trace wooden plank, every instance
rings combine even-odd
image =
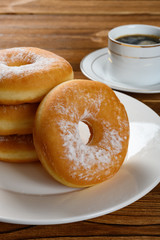
[[[77,223],[57,225],[51,226],[53,225],[42,226],[44,227],[38,226],[33,226],[27,227],[27,226],[21,229],[17,229],[17,231],[11,231],[7,232],[4,234],[0,234],[1,240],[5,240],[30,239],[48,239],[61,238],[65,236],[65,239],[70,237],[77,237],[77,239],[86,239],[86,237],[95,237],[99,236],[102,237],[98,239],[103,239],[104,236],[106,240],[107,239],[111,239],[111,237],[115,237],[117,240],[120,236],[122,240],[123,239],[135,239],[130,236],[135,236],[140,239],[144,239],[140,237],[143,236],[149,237],[151,236],[154,238],[149,239],[153,239],[159,235],[159,225],[150,224],[150,225],[136,227],[135,225],[130,226],[124,225],[119,224],[119,225],[114,224],[94,223],[86,221],[84,221],[80,223]]]
[[[134,1],[132,0],[127,2],[123,0],[115,1],[96,0],[92,1],[80,0],[82,1],[66,0],[10,0],[1,0],[0,5],[0,13],[19,13],[28,14],[93,14],[93,13],[97,15],[102,14],[131,14],[138,13],[142,14],[151,12],[153,14],[159,14],[160,5],[160,1],[145,1],[145,5],[143,0],[139,1]]]
[[[20,30],[25,32],[26,29],[30,33],[36,33],[41,30],[41,33],[45,34],[49,33],[56,34],[64,34],[68,32],[70,34],[76,34],[78,33],[82,35],[86,33],[93,33],[96,31],[101,32],[99,31],[105,30],[107,31],[114,27],[121,25],[128,24],[148,24],[153,25],[160,26],[160,16],[150,15],[139,15],[119,15],[121,16],[113,15],[114,16],[106,15],[102,16],[90,15],[89,16],[77,15],[72,16],[68,15],[62,16],[64,15],[48,15],[50,16],[44,15],[0,15],[0,33],[8,33]]]
[[[88,16],[90,17],[82,16],[50,16],[42,15],[38,16],[28,15],[30,16],[21,15],[17,16],[13,15],[6,16],[4,15],[0,15],[0,37],[1,41],[0,48],[6,48],[20,46],[34,46],[44,48],[50,50],[58,49],[62,49],[69,50],[71,49],[77,51],[81,49],[82,53],[84,50],[83,56],[90,51],[107,46],[107,39],[108,31],[112,28],[119,25],[125,24],[126,20],[129,24],[134,22],[139,24],[139,22],[149,24],[158,25],[160,21],[160,17],[150,16],[149,19],[147,15],[143,16],[134,16],[132,19],[130,15],[124,16],[114,16],[112,21],[112,17],[108,16],[97,16],[95,22],[95,16]]]

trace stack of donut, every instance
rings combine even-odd
[[[86,187],[94,185],[104,181],[115,175],[120,168],[125,158],[128,149],[129,133],[129,122],[125,108],[121,103],[112,89],[103,83],[80,79],[73,79],[73,71],[71,65],[64,59],[50,52],[41,49],[28,47],[16,48],[0,50],[0,160],[10,162],[30,162],[40,160],[43,166],[52,177],[61,183],[71,187]]]
[[[38,160],[37,154],[34,147],[32,133],[35,114],[40,101],[51,89],[63,82],[73,79],[73,71],[71,65],[63,58],[45,50],[29,47],[25,47],[21,48],[15,48],[0,50],[0,160],[10,162],[30,162]]]

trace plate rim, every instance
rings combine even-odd
[[[131,200],[128,200],[124,202],[121,204],[117,205],[117,208],[112,209],[112,208],[109,210],[104,210],[94,213],[76,217],[68,218],[64,218],[60,220],[56,221],[56,219],[46,220],[37,220],[39,219],[33,220],[22,220],[4,217],[1,217],[0,215],[0,221],[6,223],[20,224],[27,225],[53,225],[66,224],[78,222],[87,220],[99,217],[112,213],[130,205],[137,201],[143,197],[156,187],[159,183],[159,180],[156,180],[153,185],[149,186],[151,187],[146,189],[148,190],[142,192],[134,197],[131,198]],[[1,193],[1,189],[0,188],[0,193]],[[14,194],[18,194],[16,193],[11,193]],[[2,191],[6,191],[4,190],[2,190]]]

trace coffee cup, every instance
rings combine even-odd
[[[119,82],[128,84],[137,87],[152,85],[160,83],[160,28],[155,26],[138,24],[132,25],[125,25],[117,27],[108,32],[108,65],[107,70],[112,80]],[[130,36],[134,37],[138,36],[145,37],[150,37],[151,39],[150,41],[142,40],[139,44],[127,41],[126,38]],[[156,42],[152,41],[154,37],[158,41]],[[122,38],[125,38],[125,42],[122,42]]]

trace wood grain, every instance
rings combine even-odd
[[[71,14],[69,15],[78,14],[85,14],[89,15],[93,13],[97,15],[101,14],[107,14],[111,15],[116,14],[135,14],[135,12],[141,14],[149,13],[149,9],[152,15],[159,14],[159,10],[160,2],[158,1],[145,1],[145,5],[143,0],[141,1],[136,1],[130,0],[128,5],[128,1],[120,1],[122,0],[117,1],[95,0],[90,1],[83,0],[79,1],[69,0],[32,0],[1,0],[0,7],[0,13],[5,13],[28,14]]]
[[[80,62],[84,56],[95,50],[103,47],[107,47],[107,35],[109,30],[119,25],[139,23],[160,26],[160,0],[139,0],[112,0],[43,0],[0,0],[0,49],[7,48],[25,46],[30,46],[43,48],[56,53],[67,59],[72,64],[75,74],[75,78],[87,78],[80,72]],[[70,224],[38,226],[3,223],[0,223],[0,240],[47,240],[51,239],[68,240],[102,240],[160,240],[160,184],[152,190],[152,191],[142,198],[134,203],[120,210],[104,216],[89,220]],[[147,105],[160,115],[160,94],[148,94],[124,93],[137,99]]]

